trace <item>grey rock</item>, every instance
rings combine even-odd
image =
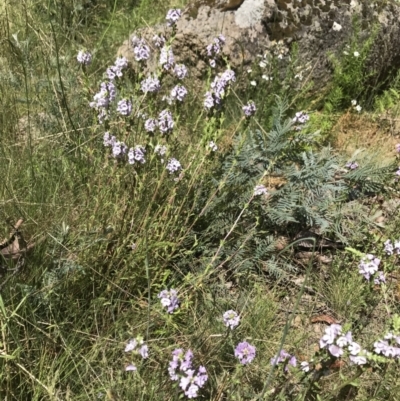
[[[358,16],[361,27],[361,40],[369,38],[374,26],[379,26],[379,32],[368,61],[368,68],[377,72],[377,79],[384,79],[391,70],[400,67],[400,5],[392,1],[344,0],[244,0],[237,10],[222,12],[222,8],[228,1],[210,0],[193,0],[184,11],[182,18],[178,21],[173,46],[176,61],[187,65],[192,78],[202,79],[209,61],[206,52],[206,46],[221,33],[227,38],[222,52],[228,59],[233,68],[248,66],[257,60],[257,55],[276,51],[279,46],[282,54],[288,57],[288,50],[294,43],[298,43],[300,63],[304,68],[305,77],[313,81],[315,90],[319,90],[327,84],[332,75],[332,67],[328,54],[340,55],[353,32],[352,18]],[[162,33],[167,36],[172,35],[172,29],[164,24],[139,30],[134,35],[144,38],[150,44],[154,33]],[[126,57],[136,69],[138,63],[134,61],[130,39],[121,46],[118,53]],[[153,57],[148,61],[147,70],[153,72],[158,62],[153,51]]]

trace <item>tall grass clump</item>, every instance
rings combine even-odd
[[[398,269],[399,234],[395,226],[385,231],[374,222],[376,197],[389,198],[398,185],[395,160],[378,160],[372,152],[354,154],[351,159],[325,143],[299,90],[290,90],[298,79],[295,53],[282,81],[277,79],[280,69],[277,54],[268,55],[248,72],[236,72],[220,54],[225,38],[218,34],[205,50],[211,59],[205,82],[193,82],[189,67],[175,62],[174,46],[175,24],[182,14],[177,7],[152,14],[157,3],[144,0],[138,4],[112,2],[103,10],[100,3],[54,2],[23,2],[20,8],[5,7],[1,26],[6,39],[0,44],[10,57],[2,61],[1,171],[2,235],[5,239],[20,216],[25,222],[16,234],[20,241],[18,258],[1,260],[0,331],[0,395],[6,400],[76,400],[99,399],[170,400],[200,398],[212,400],[315,399],[387,399],[397,385],[400,326],[392,277]],[[124,57],[113,57],[116,42],[144,22],[152,23],[165,18],[168,28],[157,32],[151,41],[137,35],[129,39],[135,67]],[[22,237],[36,246],[26,253]],[[151,69],[150,57],[157,62]]]

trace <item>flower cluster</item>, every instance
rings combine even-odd
[[[206,51],[207,49],[207,54],[210,58],[209,62],[211,67],[215,68],[216,64],[216,60],[215,59],[221,52],[222,47],[225,43],[225,38],[221,33],[218,37],[214,38],[212,43],[207,46]]]
[[[268,194],[267,188],[264,185],[260,184],[261,185],[257,185],[254,189],[254,193],[253,191],[254,196],[257,196],[264,195]]]
[[[168,71],[174,67],[175,62],[174,55],[171,48],[168,46],[163,46],[160,53],[160,60],[159,62],[161,66],[162,66],[164,70]]]
[[[358,105],[356,100],[352,100],[351,103],[353,107],[357,112],[361,112],[362,108],[359,104]]]
[[[400,359],[400,335],[395,335],[389,332],[389,333],[385,335],[383,340],[379,340],[374,343],[374,351],[377,355],[381,354],[386,357],[391,358],[396,358]]]
[[[142,337],[140,336],[139,336],[134,339],[129,340],[129,341],[125,348],[125,352],[132,352],[139,355],[144,359],[148,359],[148,348],[147,344],[145,344]],[[125,370],[128,371],[136,371],[137,369],[136,365],[132,363],[131,363],[126,366]]]
[[[255,102],[251,101],[247,103],[249,104],[243,106],[242,108],[244,112],[245,116],[249,117],[255,114],[256,110]]]
[[[163,307],[167,308],[167,313],[171,313],[176,309],[179,307],[179,300],[177,296],[177,292],[174,288],[170,290],[165,290],[161,291],[158,295],[158,298],[161,299],[161,303]]]
[[[134,148],[130,148],[128,154],[128,163],[130,164],[134,164],[137,162],[143,164],[146,162],[145,157],[146,150],[144,146],[140,145],[138,145]]]
[[[161,133],[165,134],[171,132],[174,126],[174,122],[172,117],[172,113],[168,110],[164,110],[160,112],[158,119],[158,126],[161,132]]]
[[[154,44],[157,48],[161,48],[166,42],[165,36],[156,34],[157,35],[154,35],[152,39]]]
[[[174,73],[177,78],[181,80],[185,78],[186,77],[188,73],[187,68],[184,64],[176,64],[174,67]]]
[[[354,161],[351,161],[347,163],[346,164],[345,166],[350,169],[353,170],[357,169],[359,167],[358,163]]]
[[[175,100],[175,99],[182,102],[187,94],[188,93],[186,88],[183,86],[179,84],[178,84],[171,90],[170,97],[171,99]]]
[[[166,154],[167,150],[167,147],[164,145],[159,145],[159,144],[155,146],[154,151],[156,154],[162,157]]]
[[[170,9],[167,13],[166,17],[167,23],[168,26],[172,26],[176,24],[177,20],[178,21],[182,14],[182,11],[179,9]]]
[[[223,315],[223,319],[225,326],[231,329],[232,330],[238,326],[240,322],[240,317],[237,312],[236,312],[232,310],[227,310]]]
[[[208,145],[208,146],[211,150],[212,151],[214,152],[218,150],[218,147],[214,141],[210,141]]]
[[[155,76],[150,76],[145,79],[141,82],[141,89],[143,93],[151,92],[155,92],[159,90],[160,88],[160,81],[157,76],[153,75]]]
[[[370,280],[371,276],[375,274],[378,271],[381,260],[373,255],[371,254],[366,254],[361,260],[358,267],[359,267],[359,272],[366,278],[364,279]]]
[[[246,341],[238,344],[234,351],[234,355],[238,358],[240,363],[244,365],[251,363],[254,359],[256,354],[256,348],[247,342]]]
[[[117,109],[116,107],[117,112],[124,116],[128,116],[131,114],[132,110],[132,104],[129,99],[121,99],[117,104]]]
[[[144,126],[146,131],[149,132],[154,132],[158,126],[158,121],[156,119],[152,118],[148,118],[145,122]]]
[[[236,80],[235,74],[233,70],[228,69],[224,72],[216,76],[211,84],[211,91],[207,91],[205,95],[204,107],[207,109],[211,109],[215,104],[220,105],[225,95],[225,91],[230,84]]]
[[[302,111],[298,112],[296,112],[294,119],[293,117],[293,122],[296,123],[305,124],[308,120],[309,122],[309,115],[306,113]]]
[[[179,387],[183,390],[185,395],[189,398],[196,398],[198,395],[198,391],[204,386],[208,379],[208,375],[204,366],[199,366],[197,373],[193,366],[193,354],[190,349],[185,353],[183,349],[177,348],[172,353],[172,361],[170,361],[168,370],[171,380],[175,381],[179,381]]]
[[[323,336],[320,340],[320,348],[328,348],[329,353],[336,358],[341,357],[344,353],[344,347],[347,347],[347,349],[350,354],[349,358],[352,363],[359,365],[363,365],[367,363],[367,358],[368,354],[366,350],[362,350],[361,346],[357,343],[353,341],[352,337],[352,333],[350,331],[345,334],[342,333],[342,326],[338,324],[333,324],[326,328]]]
[[[92,60],[92,55],[90,52],[81,50],[78,53],[77,57],[77,61],[81,64],[83,65],[87,65],[91,64]]]
[[[104,119],[108,119],[108,108],[111,102],[115,100],[116,96],[116,89],[115,85],[111,82],[102,82],[100,85],[100,91],[93,96],[93,101],[89,103],[89,106],[99,111],[98,118],[100,123],[102,123]]]
[[[384,249],[387,255],[400,254],[400,240],[395,241],[393,246],[393,242],[389,239],[384,242]]]
[[[285,371],[288,371],[288,365],[295,367],[297,366],[297,360],[295,356],[290,354],[284,350],[282,349],[277,355],[270,360],[271,365],[285,364]]]
[[[115,158],[120,158],[124,156],[127,152],[128,148],[124,142],[120,141],[117,140],[115,136],[110,135],[110,133],[106,131],[103,137],[103,142],[104,146],[113,148],[112,149],[112,153]]]
[[[176,159],[174,158],[170,158],[166,166],[166,168],[169,172],[171,174],[175,172],[180,170],[182,168],[181,163]]]
[[[132,39],[132,43],[135,60],[138,61],[147,60],[150,56],[150,49],[145,40],[134,36]]]
[[[112,81],[113,80],[117,77],[122,77],[122,70],[126,68],[128,66],[128,62],[126,58],[124,57],[118,57],[115,62],[113,66],[107,68],[106,73],[108,77],[108,79]]]

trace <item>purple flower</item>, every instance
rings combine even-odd
[[[128,153],[128,163],[131,164],[135,164],[135,162],[139,162],[139,163],[143,164],[146,162],[145,157],[146,149],[142,145],[138,145],[134,148],[130,148],[129,152]]]
[[[147,60],[150,56],[150,49],[149,47],[143,39],[140,39],[135,36],[132,40],[132,44],[134,48],[133,50],[136,61],[138,61]]]
[[[357,343],[356,342],[352,342],[349,346],[348,349],[351,355],[355,356],[359,354],[361,350],[361,346]]]
[[[325,329],[325,333],[321,339],[320,340],[320,348],[324,348],[328,345],[332,345],[334,342],[337,336],[341,334],[342,326],[337,324],[333,324],[331,325]]]
[[[111,82],[102,82],[100,85],[100,91],[94,95],[93,100],[89,105],[91,107],[96,109],[107,108],[112,101],[115,100],[116,94],[116,90],[115,85]]]
[[[137,371],[137,367],[134,364],[130,364],[125,367],[125,371]]]
[[[296,113],[294,119],[293,117],[293,122],[295,123],[297,122],[301,124],[302,124],[306,123],[309,119],[309,115],[302,111]]]
[[[377,275],[374,279],[374,284],[376,285],[380,285],[382,283],[386,283],[386,279],[384,273],[381,271],[379,271]]]
[[[242,108],[244,112],[245,116],[249,117],[250,116],[254,115],[256,111],[256,107],[254,102],[252,101],[251,101],[246,105],[242,107]]]
[[[206,49],[207,51],[207,55],[210,57],[214,57],[220,53],[222,45],[225,43],[225,37],[222,35],[220,35],[216,38],[214,38],[212,43],[208,45]]]
[[[291,356],[289,353],[282,349],[279,354],[272,358],[271,359],[270,361],[271,365],[276,365],[287,360],[287,359],[291,357]]]
[[[127,99],[121,99],[117,104],[117,113],[118,111],[121,115],[128,116],[131,114],[132,110],[132,103]]]
[[[329,345],[328,349],[332,356],[337,357],[337,358],[344,354],[342,353],[344,352],[342,348],[334,344],[330,344],[332,345]]]
[[[167,148],[165,145],[161,145],[157,144],[154,149],[154,152],[160,156],[164,156],[166,154]]]
[[[351,161],[347,163],[346,163],[345,167],[346,165],[346,167],[352,169],[350,170],[354,170],[358,168],[359,166],[357,162]]]
[[[400,143],[398,144],[395,145],[396,152],[400,153]]]
[[[393,245],[390,239],[389,239],[384,242],[384,249],[387,255],[393,255],[393,251],[394,249]]]
[[[366,356],[360,355],[356,356],[350,355],[349,358],[352,363],[358,365],[363,365],[367,363],[367,359]]]
[[[177,159],[173,158],[170,158],[168,162],[166,168],[169,172],[171,174],[175,172],[180,170],[182,167],[180,163]]]
[[[233,329],[239,325],[240,320],[240,316],[236,312],[232,310],[227,310],[223,315],[223,319],[225,326],[233,330]]]
[[[148,346],[145,344],[143,344],[140,349],[139,352],[143,359],[149,358],[148,357]]]
[[[125,352],[129,352],[135,350],[138,344],[138,341],[135,339],[130,339],[128,343],[125,348]]]
[[[176,64],[174,67],[174,73],[177,78],[181,80],[185,78],[186,77],[188,72],[186,66],[183,64]]]
[[[253,192],[254,196],[257,196],[264,195],[268,194],[267,188],[264,185],[260,184],[255,187]]]
[[[205,108],[210,109],[214,106],[214,100],[211,92],[207,91],[205,95],[204,106]]]
[[[170,9],[167,13],[166,17],[167,23],[168,26],[172,26],[178,21],[182,14],[182,11],[179,9]]]
[[[160,53],[160,64],[164,69],[165,70],[170,70],[174,65],[174,56],[172,51],[169,47],[165,46],[163,46]]]
[[[179,380],[179,386],[188,398],[193,398],[197,397],[199,389],[203,387],[208,379],[208,375],[204,366],[200,366],[197,371],[192,367],[193,354],[191,350],[189,350],[185,353],[181,348],[173,350],[172,355],[172,361],[170,361],[168,370],[171,380],[175,381]]]
[[[141,84],[141,88],[142,92],[146,93],[149,92],[155,92],[159,90],[160,88],[160,80],[155,75],[152,77],[150,76],[142,81]]]
[[[114,158],[121,157],[127,152],[127,147],[124,142],[116,141],[112,144],[112,151]]]
[[[384,352],[389,346],[389,345],[388,341],[382,340],[378,340],[378,341],[374,343],[374,351],[376,354],[380,354]]]
[[[78,53],[77,57],[77,61],[81,64],[83,65],[87,65],[91,64],[92,58],[92,56],[90,52],[81,50]]]
[[[116,138],[115,136],[111,136],[109,132],[105,132],[103,138],[103,142],[104,146],[114,146],[112,145],[116,142]]]
[[[359,264],[359,271],[368,281],[370,278],[370,276],[377,272],[380,263],[380,259],[371,254],[367,254],[367,255],[363,257]]]
[[[174,288],[170,290],[164,290],[159,293],[157,297],[161,299],[161,302],[162,306],[167,308],[168,313],[172,313],[173,311],[179,307],[179,300],[177,296],[177,292]]]
[[[129,340],[129,341],[125,348],[125,352],[134,352],[140,354],[144,360],[145,359],[148,358],[148,347],[144,342],[142,337],[138,336],[137,338]],[[137,350],[137,346],[141,346],[139,350]]]
[[[160,131],[164,134],[169,132],[173,130],[174,125],[174,121],[173,121],[171,112],[167,110],[164,110],[160,112],[158,119],[158,124]]]
[[[172,89],[170,95],[172,99],[176,99],[182,102],[185,97],[187,94],[188,93],[185,87],[179,84]]]
[[[116,60],[114,65],[110,67],[106,70],[107,75],[110,80],[114,80],[116,76],[117,77],[122,77],[122,70],[128,66],[128,62],[126,58],[124,57],[118,57]]]
[[[256,353],[256,348],[248,343],[249,342],[242,342],[237,345],[234,352],[234,355],[239,359],[240,363],[244,365],[252,362],[255,357]]]
[[[344,347],[352,343],[352,334],[350,331],[345,334],[347,335],[341,336],[336,340],[336,344],[341,347]]]
[[[165,45],[166,40],[164,36],[162,35],[156,35],[158,34],[154,35],[152,39],[156,47],[160,48]]]
[[[285,372],[289,371],[288,370],[288,366],[289,364],[294,367],[298,366],[297,365],[297,360],[295,356],[290,354],[284,350],[282,349],[279,354],[274,357],[270,360],[271,365],[277,365],[281,363],[287,363],[285,366]]]
[[[215,59],[211,59],[210,61],[209,59],[209,63],[211,67],[211,68],[215,68],[216,67],[216,63]]]
[[[158,123],[156,119],[150,118],[146,120],[144,126],[146,131],[149,132],[154,132],[158,125]]]

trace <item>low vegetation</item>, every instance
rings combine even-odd
[[[362,43],[356,34],[342,56],[331,57],[335,72],[330,87],[317,105],[308,95],[312,82],[297,85],[302,76],[295,45],[286,55],[278,51],[262,55],[253,67],[238,73],[221,54],[224,38],[218,35],[207,48],[209,67],[201,84],[190,79],[185,65],[174,63],[174,30],[170,37],[156,36],[151,44],[138,37],[132,39],[133,54],[141,70],[134,72],[125,58],[115,56],[119,44],[138,28],[164,21],[173,27],[185,3],[165,3],[162,8],[157,0],[127,1],[25,1],[1,5],[0,110],[1,237],[0,302],[0,397],[5,400],[172,400],[197,398],[207,400],[397,400],[400,386],[400,274],[399,165],[400,141],[396,136],[400,94],[398,75],[376,89],[364,85],[371,75],[363,68],[374,39]],[[160,60],[154,74],[143,73],[150,53]]]

